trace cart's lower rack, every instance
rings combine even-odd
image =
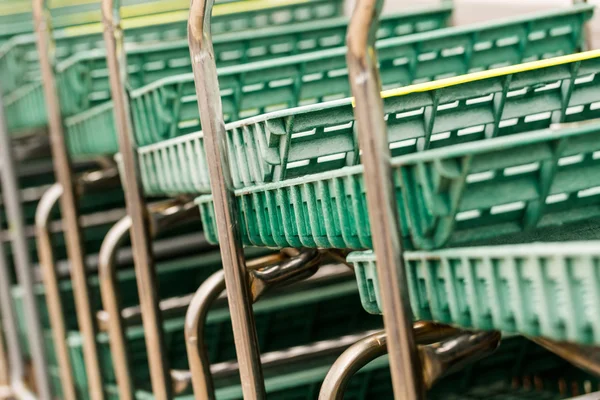
[[[539,243],[523,245],[488,246],[442,250],[434,252],[405,252],[405,264],[412,308],[416,318],[437,321],[474,329],[494,329],[534,336],[542,336],[561,341],[567,341],[590,345],[600,345],[600,241],[581,242]],[[347,258],[355,267],[363,306],[369,313],[381,313],[381,300],[374,252],[354,252]]]
[[[287,293],[266,297],[255,305],[255,312],[261,352],[277,351],[290,347],[330,339],[364,330],[381,329],[382,321],[380,317],[367,314],[361,309],[356,282],[349,275],[341,279],[314,287],[297,290],[287,289]],[[219,307],[215,307],[208,315],[205,336],[211,362],[226,362],[235,359],[235,349],[230,324],[229,312],[225,304],[221,303]],[[184,335],[184,317],[180,314],[165,320],[163,327],[167,343],[168,356],[172,369],[188,369]],[[140,325],[128,327],[127,337],[132,365],[136,365],[134,378],[139,388],[148,384],[150,378],[148,369],[140,366],[147,366],[147,354],[145,349],[144,328]],[[76,387],[83,393],[87,393],[88,385],[85,373],[82,345],[82,338],[79,332],[72,330],[68,339],[74,371],[83,372],[76,375]],[[103,375],[106,383],[111,384],[116,382],[107,335],[102,333],[98,337]],[[199,269],[188,268],[188,275],[193,275],[188,281],[197,282],[199,273],[194,271]],[[46,331],[48,345],[51,345],[51,331]],[[56,365],[56,357],[50,357],[51,365]],[[211,271],[204,268],[204,275]],[[182,295],[190,293],[178,293]]]
[[[393,177],[406,247],[418,249],[440,248],[445,245],[497,238],[516,233],[600,217],[600,124],[596,122],[568,128],[530,132],[421,152],[392,159]],[[354,249],[359,250],[372,248],[371,236],[363,178],[363,167],[359,166],[236,190],[242,239],[245,245],[276,247],[306,247]],[[216,243],[218,239],[211,195],[197,198],[205,231],[209,241]]]
[[[440,381],[428,394],[428,400],[489,400],[493,399],[512,400],[556,400],[569,398],[590,389],[595,390],[599,383],[597,379],[581,371],[540,347],[519,337],[512,337],[504,340],[495,354],[469,367],[465,370]],[[291,398],[311,400],[317,398],[319,389],[328,370],[335,359],[335,357],[325,357],[278,367],[265,369],[266,387],[269,399],[287,400]],[[382,357],[363,368],[351,381],[346,392],[346,397],[359,400],[393,398],[388,358]],[[221,400],[238,400],[242,398],[241,388],[235,379],[216,379],[216,399]],[[136,394],[137,400],[154,400],[154,396],[148,391],[139,390]],[[195,400],[191,394],[176,396],[176,400]],[[106,388],[108,396],[112,396],[114,389],[110,386]]]

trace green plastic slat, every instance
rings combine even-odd
[[[596,123],[562,130],[544,130],[473,142],[396,157],[392,161],[392,171],[406,248],[429,249],[477,240],[501,237],[526,230],[560,225],[600,217],[600,124]],[[236,190],[243,242],[247,245],[278,247],[304,247],[368,249],[372,246],[363,179],[362,165],[329,172]],[[198,201],[207,238],[213,242],[217,239],[211,196],[201,196]],[[524,106],[522,112],[529,113],[531,109]]]
[[[543,336],[557,340],[597,345],[600,341],[600,309],[597,301],[600,297],[600,283],[597,278],[600,272],[600,250],[597,241],[590,241],[465,248],[445,250],[434,252],[405,252],[406,267],[411,302],[415,318],[433,320],[464,327],[486,330],[494,329],[534,336]],[[369,313],[381,313],[381,304],[375,257],[372,252],[352,253],[347,260],[355,265],[363,306]]]
[[[318,19],[324,19],[341,15],[343,2],[339,0],[290,0],[276,3],[269,7],[257,10],[251,8],[240,13],[233,13],[229,11],[220,15],[215,10],[215,17],[212,26],[213,34],[246,30]],[[3,83],[3,89],[7,94],[29,82],[39,81],[39,68],[34,34],[16,36],[4,43],[0,48],[0,79]],[[79,32],[67,29],[63,29],[55,31],[56,47],[56,56],[58,60],[63,60],[80,51],[103,47],[101,24],[90,29],[90,33],[83,31]],[[165,23],[160,25],[136,27],[131,29],[126,29],[126,40],[133,42],[155,42],[168,40],[181,39],[187,37],[187,16],[184,15],[175,22]],[[125,19],[123,23],[125,27],[127,23]],[[240,1],[240,5],[246,2]]]
[[[544,69],[535,72],[490,78],[484,81],[438,90],[419,89],[418,93],[392,97],[386,100],[387,121],[390,141],[396,155],[415,147],[403,143],[419,136],[434,137],[435,146],[480,138],[482,132],[455,132],[446,141],[437,136],[453,129],[483,128],[493,134],[503,134],[549,126],[550,117],[530,123],[529,116],[554,111],[553,117],[569,120],[597,115],[597,111],[588,107],[600,98],[600,91],[591,89],[600,81],[594,74],[589,82],[572,85],[578,78],[588,78],[600,68],[598,58]],[[355,165],[358,161],[353,109],[350,98],[271,113],[227,124],[234,185],[239,188]],[[189,76],[185,82],[176,78],[132,92],[132,107],[138,144],[162,141],[139,149],[141,174],[147,194],[205,193],[210,191],[201,132],[165,140],[200,128],[194,96],[193,79]],[[323,53],[248,65],[229,72],[223,68],[220,78],[224,112],[231,120],[246,116],[244,110],[250,108],[254,114],[270,110],[264,104],[294,106],[308,99],[319,101],[349,89],[343,50],[334,57]],[[432,66],[457,74],[471,70],[492,67],[506,56],[499,49],[481,50],[487,57],[478,57],[479,52],[465,51],[459,55],[443,57],[450,49],[457,49],[456,41],[465,41],[463,49],[481,48],[478,37],[488,38],[501,31],[493,43],[504,43],[509,31],[514,39],[519,27],[531,26],[541,19],[548,26],[563,27],[564,17],[556,12],[542,18],[538,15],[528,20],[505,22],[465,32],[465,28],[454,28],[400,38],[383,40],[379,49],[384,82],[396,79],[396,85],[408,84],[432,70]],[[545,43],[543,39],[531,41],[531,32],[522,36],[523,43],[510,48],[517,52],[527,48],[527,54],[542,58],[557,42]],[[559,83],[561,87],[543,91],[537,85]],[[519,118],[514,125],[493,131],[498,124],[510,122],[514,118]],[[85,150],[90,150],[96,135],[88,134]],[[573,107],[588,106],[584,113],[573,113]],[[558,46],[554,52],[569,52],[568,47]],[[527,92],[516,97],[511,93],[524,88]],[[412,60],[406,65],[392,65],[399,60]],[[106,108],[103,118],[108,119],[113,115]],[[516,59],[528,58],[522,51]],[[569,40],[574,51],[576,42]],[[439,109],[437,113],[428,112],[434,108]],[[555,38],[548,32],[545,38]],[[272,78],[269,71],[278,72]],[[584,14],[574,13],[585,20]],[[337,61],[334,66],[326,60]],[[75,124],[67,124],[76,130]]]
[[[8,131],[12,133],[30,130],[47,125],[47,115],[42,83],[40,82],[26,84],[7,95],[4,99],[4,104]]]
[[[215,38],[215,53],[220,67],[229,65],[234,67],[221,69],[223,90],[231,92],[225,111],[233,107],[236,111],[227,119],[238,119],[249,100],[257,96],[257,92],[245,93],[247,84],[255,85],[268,78],[265,84],[280,82],[277,91],[287,90],[280,85],[283,80],[296,80],[298,85],[305,86],[300,75],[306,63],[312,64],[312,69],[319,68],[325,71],[332,65],[318,63],[323,54],[345,63],[339,47],[344,42],[347,19],[337,18],[327,22],[301,24],[295,27],[271,29],[246,35],[228,35]],[[175,77],[183,72],[191,72],[187,42],[179,46],[156,46],[145,49],[133,49],[128,54],[132,87],[154,81],[163,76],[169,76],[152,85],[134,92],[132,103],[134,116],[141,143],[153,142],[158,139],[147,139],[149,135],[161,139],[192,132],[199,128],[193,78],[191,74]],[[112,103],[105,103],[66,120],[67,135],[71,153],[76,155],[113,154],[118,151],[113,116]],[[91,80],[87,71],[75,58],[65,64],[62,76],[62,99],[69,99],[63,108],[67,108],[67,114],[95,105],[109,97],[109,87],[106,77]],[[447,6],[424,8],[384,18],[379,33],[380,38],[444,27],[452,9]],[[264,98],[272,105],[287,103],[296,104],[298,100],[284,100],[268,95]],[[250,61],[266,60],[276,56],[274,60],[242,67],[238,65]],[[91,70],[102,69],[105,62],[101,56]],[[310,56],[299,58],[286,56],[311,52]],[[230,105],[235,96],[240,106]]]

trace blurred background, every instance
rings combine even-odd
[[[454,0],[455,6],[455,24],[466,24],[475,22],[486,21],[497,18],[510,17],[516,15],[521,15],[527,12],[532,12],[559,7],[566,7],[572,4],[572,0]],[[438,4],[440,0],[390,0],[386,2],[385,11],[397,11],[407,7],[413,7],[425,4]],[[595,49],[600,45],[600,15],[597,11],[592,24],[593,42]],[[352,8],[354,1],[347,1],[348,13]],[[600,0],[588,0],[589,3],[600,6]]]

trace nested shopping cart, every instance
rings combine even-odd
[[[441,7],[440,9],[430,10],[420,13],[424,15],[420,16],[418,14],[412,15],[411,14],[402,16],[399,22],[389,20],[397,24],[393,26],[400,26],[400,23],[405,25],[399,28],[407,29],[406,25],[411,24],[415,24],[419,22],[419,19],[426,21],[426,18],[430,19],[434,18],[434,24],[433,27],[435,27],[437,22],[435,18],[440,18],[435,15],[437,14],[446,15],[448,7]],[[333,35],[343,36],[343,27],[340,20],[336,20],[329,23],[331,29],[323,31],[322,35],[325,37]],[[431,26],[431,21],[427,24],[421,24],[418,29],[422,30],[427,28],[427,26]],[[315,24],[303,26],[304,30],[310,29],[315,30]],[[264,33],[262,42],[258,37],[256,42],[264,45],[264,38],[269,37]],[[165,50],[164,46],[158,49],[164,52]],[[315,39],[307,38],[313,41],[319,38],[318,34]],[[408,25],[408,29],[413,29],[412,25]],[[297,27],[294,31],[298,32],[300,31]],[[416,19],[416,23],[412,21]],[[272,34],[272,30],[268,33]],[[290,29],[285,32],[290,32]],[[241,43],[245,43],[242,40]],[[342,31],[340,35],[340,30]],[[311,33],[309,31],[308,35]],[[246,38],[246,42],[248,41]]]
[[[405,253],[407,280],[416,316],[481,329],[501,329],[583,344],[595,344],[593,307],[585,293],[593,297],[597,281],[588,277],[594,275],[593,255],[581,249],[593,247],[593,242],[483,248],[426,252],[437,248],[500,237],[502,241],[520,243],[538,240],[593,239],[593,218],[598,204],[594,169],[598,126],[594,122],[567,127],[554,125],[596,118],[597,100],[593,95],[598,63],[598,52],[591,52],[413,86],[384,94],[380,128],[388,130],[386,145],[396,157],[391,160],[392,189],[398,199],[393,205],[400,217],[404,247],[425,252]],[[247,245],[370,248],[374,241],[370,233],[362,165],[260,185],[247,184],[236,191],[242,239]],[[287,155],[293,151],[294,137],[318,138],[342,129],[352,130],[354,123],[352,100],[299,109],[273,119],[257,118],[244,125],[229,125],[228,133],[235,134],[236,130],[278,126],[283,117],[296,122],[291,129],[281,131],[288,141]],[[373,304],[384,305],[375,270],[359,264],[363,301],[373,311]],[[206,234],[215,241],[218,233],[210,197],[199,198]],[[309,168],[331,154],[330,147],[323,146],[324,154],[313,149],[298,168]],[[375,259],[368,253],[350,259],[362,263]],[[335,155],[345,161],[356,146]],[[284,171],[291,166],[281,163],[272,170]],[[588,222],[587,230],[570,224]],[[589,266],[585,269],[573,266],[580,261]],[[560,233],[546,227],[563,226]]]

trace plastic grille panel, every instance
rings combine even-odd
[[[328,19],[261,29],[252,31],[220,34],[214,37],[213,45],[218,66],[222,67],[310,52],[343,46],[345,41],[347,17],[337,17]],[[65,115],[73,115],[110,99],[110,88],[104,50],[81,52],[58,65],[57,79],[61,97],[62,108]],[[129,72],[129,83],[134,89],[163,78],[192,72],[187,39],[164,44],[140,45],[131,46],[126,49]],[[383,17],[378,35],[380,39],[445,27],[452,8],[448,5],[444,6],[422,8],[414,11]]]
[[[341,15],[343,11],[343,2],[339,0],[291,0],[281,1],[271,7],[256,10],[252,9],[236,13],[235,10],[219,15],[216,10],[219,6],[215,6],[215,15],[212,25],[213,34],[246,30],[277,25],[284,25],[292,23],[332,17]],[[35,43],[35,36],[31,34],[19,36],[9,40],[0,47],[0,79],[3,83],[3,90],[7,93],[12,91],[26,83],[39,80],[39,68]],[[56,46],[56,55],[58,60],[63,60],[75,53],[103,47],[102,34],[102,28],[99,23],[97,27],[91,27],[89,34],[86,30],[78,31],[59,30],[55,32]],[[122,22],[126,29],[126,40],[137,43],[144,42],[155,42],[187,38],[187,12],[185,12],[174,22],[161,24],[159,29],[155,26],[138,26],[128,30],[126,19]]]
[[[323,55],[335,54],[337,62],[345,63],[344,50],[338,46],[344,42],[346,19],[337,19],[327,24],[306,24],[290,29],[278,29],[243,37],[227,35],[221,40],[216,38],[215,49],[220,67],[224,65],[241,65],[220,70],[223,98],[227,120],[238,120],[243,114],[254,115],[262,110],[279,109],[297,104],[300,93],[289,94],[290,81],[299,80],[304,63],[309,62],[314,69],[327,71],[331,64],[320,65],[319,61]],[[161,76],[169,76],[132,93],[132,109],[138,141],[143,144],[151,143],[198,130],[200,126],[193,79],[186,42],[183,49],[165,46],[128,57],[131,78],[135,86],[154,81]],[[111,139],[115,147],[109,148],[104,146],[105,141],[117,136],[113,127],[111,106],[104,104],[67,119],[67,136],[87,135],[91,137],[72,139],[82,144],[70,150],[77,155],[102,154],[113,154],[119,150],[115,139]],[[109,98],[109,86],[102,68],[98,70],[99,79],[90,79],[81,64],[75,63],[61,76],[64,106],[71,113]],[[388,17],[384,19],[379,36],[383,38],[428,29],[444,27],[451,8],[442,7]],[[97,128],[90,132],[88,120],[100,120],[112,122],[106,126],[100,125],[103,130],[99,136]],[[348,92],[347,78],[342,77],[337,80],[343,82],[344,93]],[[286,58],[287,55],[313,52],[302,56]],[[268,60],[245,66],[245,61]],[[333,87],[324,92],[331,94],[337,89]],[[253,111],[248,114],[248,104],[252,104]],[[330,49],[319,54],[313,50]],[[275,93],[263,93],[270,87]],[[99,143],[94,146],[94,140],[99,137]],[[297,81],[298,85],[305,86],[303,82]],[[176,74],[189,71],[187,75]],[[264,90],[257,90],[261,85]]]
[[[553,243],[453,249],[427,253],[407,252],[405,256],[412,308],[416,318],[430,319],[463,327],[488,330],[494,329],[534,336],[544,336],[555,340],[597,345],[600,341],[600,311],[596,300],[600,294],[599,274],[600,270],[600,252],[597,241],[585,242]],[[369,313],[381,313],[381,302],[374,254],[369,252],[351,254],[347,260],[355,265],[363,306]]]
[[[600,100],[600,91],[593,89],[600,81],[595,74],[600,68],[597,58],[521,73],[513,73],[446,88],[428,90],[424,87],[420,92],[403,94],[385,99],[389,139],[395,155],[413,151],[417,147],[426,148],[547,127],[551,121],[558,122],[589,118],[599,113],[594,103]],[[358,146],[351,100],[341,100],[267,114],[227,125],[234,183],[237,188],[336,169],[358,163]],[[140,148],[140,156],[145,188],[148,194],[204,193],[209,190],[201,133],[195,133]],[[133,106],[138,144],[154,142],[200,128],[195,97],[187,94],[193,91],[193,80],[190,76],[188,83],[180,82],[168,92],[181,94],[166,98],[167,86],[161,86],[134,97]],[[337,84],[330,82],[304,82],[305,78],[290,80],[280,87],[265,89],[270,84],[257,82],[255,92],[236,92],[225,85],[227,74],[221,74],[221,88],[225,114],[230,118],[241,117],[227,97],[233,96],[238,104],[251,103],[256,114],[268,110],[257,107],[262,102],[290,107],[316,92],[332,94],[349,90],[347,73],[343,70]],[[459,30],[450,29],[385,41],[409,43],[416,48],[427,48],[428,44],[453,43],[435,39],[436,35],[448,39],[455,31],[458,38],[470,37]],[[389,76],[398,71],[399,84],[407,84],[405,67],[392,67]],[[267,75],[266,65],[258,63],[255,68],[264,80]],[[421,64],[417,63],[408,75],[421,74]],[[247,66],[242,75],[247,82],[253,76]],[[316,64],[332,67],[323,61],[325,55],[321,53]],[[438,61],[434,64],[452,69],[452,63]],[[330,70],[317,75],[332,75]],[[155,107],[156,111],[147,112],[149,106]],[[519,48],[536,48],[533,44]],[[165,115],[165,109],[176,111]],[[339,63],[346,63],[340,54]],[[173,98],[182,100],[171,104]],[[487,26],[493,32],[499,29]],[[233,87],[243,87],[240,83]]]
[[[392,160],[393,176],[405,243],[408,248],[429,249],[476,240],[488,239],[523,231],[581,221],[600,216],[600,152],[600,124],[588,124],[583,126],[559,130],[545,130],[474,142],[397,157]],[[244,244],[273,247],[306,247],[368,249],[372,246],[361,165],[271,184],[236,190]],[[211,196],[201,196],[198,201],[207,238],[213,242],[217,241]]]

